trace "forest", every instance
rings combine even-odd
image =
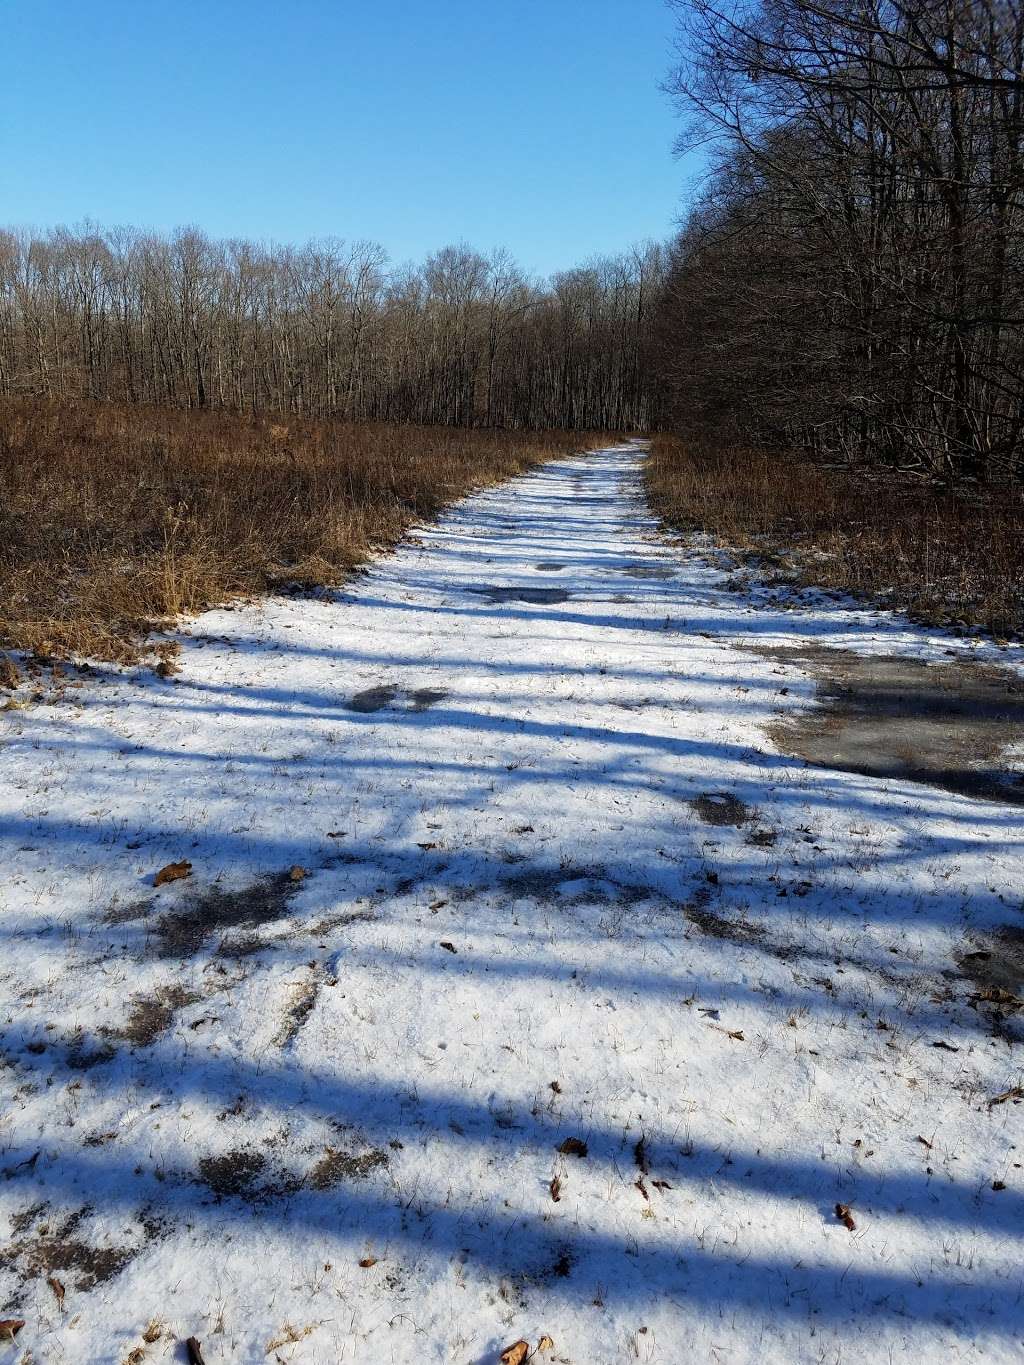
[[[193,227],[166,236],[89,226],[38,233],[9,231],[0,236],[0,392],[56,400],[85,399],[272,412],[310,418],[513,428],[646,428],[655,422],[649,350],[652,312],[660,295],[667,253],[654,243],[556,275],[544,284],[531,280],[503,249],[484,255],[462,244],[438,250],[420,266],[389,267],[384,249],[370,242],[318,241],[299,248],[276,248],[242,240],[215,242]]]
[[[1020,479],[1024,457],[1024,9],[1003,0],[769,0],[754,4],[678,0],[681,62],[668,83],[687,122],[683,142],[709,140],[713,149],[708,179],[673,250],[662,308],[661,355],[668,424],[838,459],[902,466],[952,482]]]

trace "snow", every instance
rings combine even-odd
[[[492,1362],[515,1339],[554,1339],[545,1361],[1019,1361],[1024,1351],[1024,1107],[1000,1096],[1024,1082],[1015,1025],[994,1034],[955,961],[988,927],[1024,926],[1022,809],[910,783],[812,767],[778,752],[765,727],[814,703],[809,674],[747,647],[818,644],[948,662],[951,650],[1021,669],[1022,653],[956,639],[824,594],[780,606],[766,593],[733,591],[705,545],[666,539],[642,504],[637,444],[559,462],[465,501],[335,595],[266,599],[185,622],[177,677],[99,666],[0,718],[0,922],[4,938],[0,1212],[2,1316],[26,1319],[11,1358],[50,1362],[184,1359],[182,1338],[197,1336],[207,1362]],[[690,802],[723,793],[745,804],[742,824],[710,824]],[[154,889],[154,872],[184,858],[192,876]],[[586,1156],[556,1150],[575,1136]]]

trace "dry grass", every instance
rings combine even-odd
[[[80,404],[59,407],[28,400],[0,400],[0,646],[57,658],[71,654],[127,661],[136,657],[148,628],[235,596],[257,594],[288,581],[312,586],[336,582],[374,550],[394,543],[411,522],[430,518],[452,500],[478,487],[520,473],[541,460],[586,446],[581,433],[514,433],[276,420],[234,414]],[[0,685],[12,685],[14,670],[0,653]]]
[[[841,589],[906,610],[916,619],[935,624],[981,627],[999,637],[1024,633],[1024,492],[1017,488],[953,493],[878,470],[836,470],[743,448],[716,448],[662,436],[654,440],[647,470],[648,493],[655,510],[671,525],[707,533],[735,548],[755,552],[793,574],[797,582]]]

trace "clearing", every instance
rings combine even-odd
[[[1024,1029],[1023,651],[944,634],[826,593],[786,594],[702,542],[664,537],[641,500],[639,444],[555,462],[466,501],[339,591],[213,610],[184,624],[176,676],[98,665],[43,678],[0,718],[0,847],[3,954],[0,1317],[26,1320],[9,1352],[25,1363],[185,1360],[183,1338],[198,1337],[207,1365],[259,1361],[490,1365],[520,1337],[546,1362],[1019,1360],[1024,1349]]]

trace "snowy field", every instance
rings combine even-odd
[[[704,547],[665,539],[641,503],[638,446],[558,462],[466,502],[338,593],[213,611],[184,625],[178,676],[97,667],[67,675],[0,716],[0,914],[3,994],[0,1133],[0,1317],[26,1322],[0,1360],[57,1363],[185,1360],[191,1336],[207,1361],[491,1365],[520,1338],[539,1362],[1000,1362],[1024,1358],[1024,1066],[1012,986],[985,989],[970,964],[998,965],[1024,929],[1024,808],[901,780],[815,767],[780,751],[769,730],[815,703],[810,673],[767,649],[816,645],[944,663],[971,655],[1021,670],[1022,652],[962,641],[821,595],[780,605],[768,589],[741,592]],[[159,869],[184,862],[189,875],[154,886]]]

